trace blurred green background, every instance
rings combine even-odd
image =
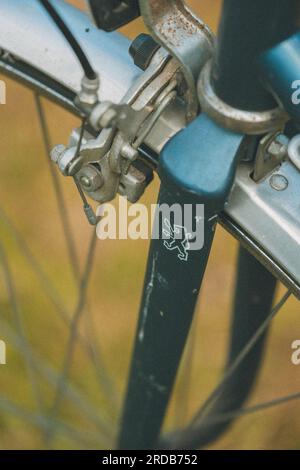
[[[44,284],[59,297],[70,319],[77,301],[77,289],[61,225],[32,91],[1,76],[7,82],[7,104],[0,107],[1,151],[0,224],[0,251],[5,250],[13,285],[7,286],[7,266],[3,270],[3,255],[0,273],[0,338],[7,343],[7,365],[0,365],[0,449],[37,449],[46,447],[40,430],[45,428],[41,416],[51,409],[57,376],[62,367],[69,330],[32,268],[33,261],[24,255],[14,229],[4,215],[4,210],[24,239],[47,278]],[[80,323],[81,342],[76,346],[70,375],[72,383],[59,407],[59,419],[70,427],[58,429],[52,444],[54,448],[108,448],[113,445],[114,434],[98,432],[98,417],[103,417],[106,427],[112,426],[115,432],[127,375],[147,255],[148,241],[108,241],[98,241],[92,276],[88,292],[88,304]],[[198,305],[190,343],[187,348],[168,415],[166,426],[170,428],[183,425],[207,396],[217,382],[222,371],[226,350],[237,243],[219,227]],[[300,338],[300,320],[297,301],[291,298],[274,322],[266,353],[264,365],[251,400],[252,404],[300,391],[300,368],[291,364],[291,342]],[[242,418],[220,439],[209,448],[218,449],[272,449],[300,447],[299,402],[293,402],[282,406]],[[82,271],[91,231],[82,212],[80,199],[71,181],[58,176],[64,191],[80,266]],[[70,131],[79,123],[76,119],[53,104],[43,100],[53,143],[67,142]],[[216,31],[221,5],[220,0],[195,0],[190,3],[204,20]],[[145,29],[141,20],[136,20],[122,31],[132,38]],[[158,183],[157,178],[141,201],[148,204],[156,202]],[[39,364],[34,374],[40,402],[33,391],[32,382],[25,360]],[[86,348],[91,342],[91,336],[97,346],[93,351],[96,369]],[[28,356],[28,345],[17,333],[24,329],[28,342],[34,353],[34,358]],[[17,292],[17,305],[13,306],[7,287]],[[111,379],[101,386],[105,369]],[[80,430],[74,438],[69,428]],[[83,1],[72,2],[83,9]],[[280,287],[278,296],[285,290]]]

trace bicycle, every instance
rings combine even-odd
[[[197,219],[195,233],[204,229],[204,245],[192,251],[184,230],[184,245],[163,243],[161,237],[152,240],[150,249],[134,349],[118,444],[119,449],[178,448],[190,449],[206,446],[223,433],[237,417],[299,398],[298,393],[243,409],[261,365],[265,343],[271,321],[293,293],[299,299],[299,263],[295,254],[299,245],[297,210],[297,186],[299,165],[297,133],[298,107],[291,101],[291,85],[297,78],[297,64],[293,57],[297,56],[297,1],[250,1],[224,0],[217,46],[211,30],[180,1],[135,1],[117,2],[89,2],[97,25],[107,31],[113,30],[142,14],[151,36],[141,35],[130,45],[131,59],[128,54],[129,41],[117,33],[106,33],[92,25],[85,15],[62,1],[27,1],[23,10],[18,0],[2,0],[1,7],[3,22],[0,28],[0,70],[34,90],[45,146],[53,161],[51,170],[79,293],[71,320],[54,296],[52,286],[3,211],[1,216],[11,228],[29,261],[70,330],[62,370],[58,375],[49,364],[42,368],[25,336],[10,269],[4,250],[0,247],[1,258],[10,300],[17,327],[15,342],[23,353],[39,410],[38,414],[26,413],[2,397],[2,408],[22,415],[42,429],[43,443],[50,447],[58,430],[88,446],[97,446],[97,439],[109,439],[113,428],[87,404],[82,394],[68,384],[76,338],[80,342],[97,368],[99,354],[79,330],[79,322],[86,305],[86,291],[90,276],[97,235],[92,237],[82,275],[78,278],[78,267],[64,201],[54,163],[63,175],[73,179],[82,201],[85,214],[90,225],[97,225],[99,220],[86,197],[105,204],[121,194],[134,204],[138,201],[153,178],[153,172],[158,172],[162,183],[158,203],[167,207],[204,204],[204,216]],[[159,438],[160,432],[190,327],[218,221],[242,244],[239,255],[231,337],[225,374],[187,428]],[[39,95],[44,95],[80,118],[82,126],[72,132],[69,145],[51,148],[44,112]],[[86,424],[79,430],[61,421],[57,417],[65,395],[83,411],[99,432],[87,433]],[[35,377],[41,374],[56,387],[52,405],[47,412]],[[272,307],[278,278],[288,289],[279,302]],[[169,219],[165,230],[172,238],[180,225]],[[111,381],[104,376],[105,397],[113,397]],[[70,55],[70,44],[78,59]],[[7,326],[7,335],[14,336]],[[28,29],[28,17],[33,28]],[[58,33],[54,22],[64,35]]]

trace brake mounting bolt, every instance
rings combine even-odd
[[[91,187],[92,183],[89,177],[85,176],[82,176],[80,179],[80,181],[81,185],[89,189]]]
[[[58,163],[59,160],[62,155],[66,149],[66,148],[64,145],[60,144],[54,147],[51,152],[51,160],[56,163]]]
[[[141,33],[143,34],[138,35],[130,45],[129,52],[134,61],[135,65],[141,69],[141,70],[145,71],[149,65],[154,55],[161,46],[148,34]]]
[[[83,167],[82,168],[78,173],[77,176],[79,182],[83,189],[88,192],[92,192],[97,190],[103,185],[104,181],[103,177],[100,170],[96,169],[93,165],[88,165]]]
[[[270,179],[270,185],[273,189],[277,191],[281,191],[285,190],[288,186],[288,181],[286,177],[280,174],[274,174]]]

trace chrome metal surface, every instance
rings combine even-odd
[[[245,111],[233,108],[220,99],[215,93],[212,87],[210,78],[212,61],[209,61],[204,67],[200,75],[198,83],[198,95],[201,107],[208,115],[222,126],[237,132],[252,135],[256,135],[263,134],[281,129],[288,119],[288,115],[279,107],[268,111],[254,112]]]
[[[121,105],[113,105],[116,112],[114,120],[117,132],[109,151],[99,162],[104,176],[104,184],[99,191],[93,193],[91,197],[100,202],[107,202],[114,198],[117,192],[121,189],[122,194],[132,199],[132,179],[121,185],[121,178],[128,173],[131,165],[138,156],[138,150],[141,144],[145,142],[155,124],[165,109],[176,97],[176,92],[172,89],[177,86],[176,76],[179,64],[164,53],[157,52],[151,64],[133,87],[129,89],[123,100]],[[140,176],[137,182],[140,189],[145,189],[145,184],[140,185]],[[134,182],[134,194],[142,194],[141,190],[136,191]],[[170,91],[169,84],[173,84]],[[171,94],[172,100],[168,100]],[[125,194],[128,188],[129,193]],[[163,94],[163,100],[160,99]]]
[[[78,144],[68,148],[56,146],[52,152],[52,159],[58,166],[64,176],[73,175],[80,170],[77,180],[85,192],[93,199],[99,202],[108,202],[115,198],[117,192],[121,189],[121,194],[128,197],[132,202],[137,200],[137,196],[142,194],[147,184],[147,178],[137,171],[133,171],[132,177],[122,180],[122,176],[127,175],[134,160],[138,159],[140,146],[144,143],[163,113],[175,99],[182,80],[180,75],[178,62],[171,58],[166,51],[160,49],[154,56],[145,72],[139,77],[129,89],[119,104],[106,101],[99,102],[93,109],[89,117],[90,124],[100,133],[97,137],[82,144],[78,154]],[[96,188],[89,189],[85,176],[82,184],[81,175],[87,168],[90,173],[90,162],[96,163],[102,178],[101,184]]]
[[[249,164],[244,163],[239,166],[233,190],[226,208],[226,213],[240,226],[241,230],[248,234],[260,248],[264,252],[285,272],[293,279],[294,284],[298,286],[300,293],[300,175],[299,171],[289,162],[284,162],[277,171],[260,183],[255,183],[251,177],[253,167]],[[288,186],[283,190],[279,191],[272,187],[271,180],[275,175],[280,175],[288,181]]]
[[[266,135],[262,137],[259,143],[255,159],[254,167],[253,176],[254,181],[258,182],[264,178],[276,168],[285,159],[287,155],[287,151],[289,140],[285,135],[280,132],[274,132]]]
[[[292,293],[300,300],[300,287],[299,283],[295,281],[295,279],[290,276],[288,272],[284,271],[282,267],[273,259],[271,255],[264,250],[255,239],[252,239],[250,234],[244,231],[227,213],[222,213],[219,219],[220,224],[232,235],[254,256],[279,280],[289,289],[291,289]]]
[[[200,71],[213,52],[214,40],[214,36],[209,27],[202,22],[188,7],[183,0],[139,0],[141,13],[144,19],[145,23],[154,39],[170,53],[181,64],[188,88],[186,96],[188,104],[187,113],[188,121],[197,115],[198,105],[196,84]]]
[[[76,97],[76,104],[78,101],[79,107],[83,106],[90,110],[98,101],[100,81],[98,74],[95,79],[89,79],[88,77],[84,76],[81,83],[81,89],[79,93]]]
[[[300,170],[300,135],[298,134],[291,139],[288,146],[288,154],[289,158],[296,167]]]
[[[128,172],[122,175],[120,181],[120,185],[118,191],[118,193],[127,197],[128,201],[134,203],[138,201],[144,192],[146,188],[149,183],[146,178],[143,172],[139,171],[138,169],[133,166],[131,166]]]

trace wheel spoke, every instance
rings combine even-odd
[[[236,418],[242,417],[251,414],[285,404],[289,402],[299,400],[300,398],[300,392],[290,394],[277,398],[264,402],[259,403],[252,406],[246,407],[241,409],[226,413],[221,413],[211,417],[205,420],[203,426],[209,426],[216,423],[220,423],[230,421]]]
[[[33,396],[40,412],[42,413],[44,408],[42,397],[37,379],[37,372],[33,360],[31,346],[27,338],[23,322],[23,314],[20,307],[17,296],[14,282],[11,270],[2,243],[0,243],[0,262],[2,266],[4,278],[9,302],[12,308],[13,318],[17,333],[23,346],[24,354],[24,358],[27,370],[27,374],[31,385]]]
[[[113,431],[112,422],[106,417],[103,414],[99,415],[96,406],[90,405],[85,396],[83,396],[79,390],[72,384],[70,382],[65,390],[65,394],[71,403],[73,403],[76,410],[82,413],[82,415],[94,424],[100,433],[101,433],[107,438],[111,438]],[[32,358],[35,368],[48,383],[54,387],[56,387],[59,379],[59,373],[47,360],[33,351],[32,354]],[[22,355],[26,355],[26,350],[20,338],[1,315],[0,317],[1,331],[3,332],[15,349],[19,351]]]
[[[53,426],[55,425],[57,431],[73,441],[77,442],[81,445],[84,444],[88,448],[99,446],[99,439],[105,444],[109,444],[109,440],[99,433],[94,433],[88,432],[84,429],[79,429],[61,421],[53,419]],[[11,414],[22,420],[42,430],[43,431],[47,429],[48,421],[43,415],[29,411],[18,405],[12,402],[5,397],[0,396],[0,409],[7,413]]]
[[[45,152],[46,157],[55,193],[58,208],[68,251],[73,273],[76,280],[78,279],[79,267],[79,263],[74,240],[72,233],[71,223],[66,205],[64,196],[58,176],[52,163],[50,157],[51,146],[50,137],[45,114],[41,99],[39,95],[34,93],[36,107],[39,119]]]
[[[51,418],[55,417],[59,411],[62,399],[63,399],[68,382],[73,355],[76,342],[77,332],[82,315],[85,306],[87,289],[93,265],[93,261],[97,238],[96,231],[93,231],[85,263],[84,270],[80,284],[78,301],[71,321],[69,338],[68,338],[64,356],[62,371],[58,381],[52,408],[51,407],[50,414]],[[49,426],[47,437],[48,444],[51,444],[55,434],[55,428]]]
[[[32,252],[26,241],[2,207],[0,205],[0,217],[2,222],[4,222],[19,247],[21,252],[36,276],[43,290],[54,307],[57,313],[69,330],[70,326],[70,314],[66,308],[64,302],[52,281]],[[101,389],[106,393],[108,398],[112,403],[112,408],[115,409],[115,405],[118,399],[116,396],[115,388],[113,383],[103,362],[101,351],[96,346],[95,329],[91,326],[89,326],[87,338],[78,331],[76,333],[78,340],[82,345],[90,358],[96,372],[96,376],[99,382]],[[86,315],[86,322],[91,321],[91,315]]]
[[[64,358],[62,372],[58,382],[52,409],[50,411],[50,417],[55,416],[59,411],[61,401],[64,396],[64,390],[67,385],[77,336],[80,319],[86,306],[86,291],[91,272],[92,263],[96,244],[96,233],[94,233],[89,248],[83,276],[79,283],[79,288],[78,303],[71,320],[70,329],[70,334],[68,340]],[[70,239],[71,234],[69,221],[66,225],[66,210],[62,192],[59,185],[56,174],[50,164],[52,174],[59,208],[68,246],[72,248],[69,255],[73,257],[73,271],[76,281],[78,281],[78,269],[76,265],[78,265],[76,252],[74,243]],[[49,155],[50,149],[49,134],[44,113],[39,97],[35,94],[37,107],[44,139],[45,150]],[[76,154],[79,154],[83,137],[85,121],[83,121]],[[56,429],[50,426],[46,437],[49,443],[53,439]],[[74,253],[76,257],[76,263],[74,263]]]
[[[50,135],[45,112],[40,95],[35,92],[35,102],[41,130],[45,152],[54,189],[59,212],[72,269],[75,281],[80,289],[80,278],[78,254],[72,232],[71,224],[62,188],[56,171],[50,157],[51,147]],[[117,396],[114,385],[104,365],[99,346],[94,335],[92,342],[90,334],[92,329],[88,329],[89,334],[87,343],[90,357],[95,368],[100,385],[103,388],[112,404],[112,410],[114,410],[117,400]],[[81,125],[81,129],[76,151],[75,160],[79,155],[82,141],[84,134],[86,121],[83,119]],[[86,301],[86,322],[92,321],[90,309]]]
[[[292,293],[289,289],[275,306],[272,310],[269,315],[256,331],[256,332],[240,352],[225,373],[221,381],[209,396],[196,415],[193,420],[190,426],[190,430],[194,432],[194,429],[201,426],[202,421],[204,421],[206,413],[209,409],[215,402],[221,392],[224,385],[228,380],[235,372],[236,370],[241,364],[246,356],[247,356],[259,339],[263,334],[272,320],[291,296]]]

